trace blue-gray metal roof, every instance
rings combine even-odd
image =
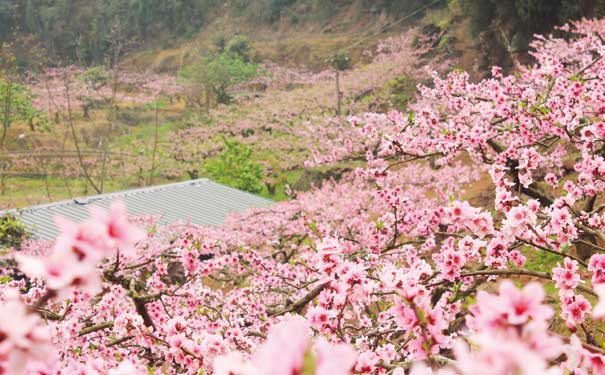
[[[171,223],[177,221],[189,221],[195,224],[215,226],[223,223],[228,213],[235,212],[241,212],[251,208],[264,208],[269,206],[272,201],[249,193],[225,186],[206,179],[198,179],[184,182],[131,190],[67,200],[55,203],[33,206],[22,209],[0,211],[0,216],[9,213],[16,216],[21,222],[27,226],[34,238],[42,240],[54,240],[58,234],[58,230],[55,225],[54,216],[60,215],[74,222],[79,222],[89,217],[89,207],[93,205],[108,208],[115,200],[121,200],[126,204],[129,214],[135,216],[160,215],[159,223]]]

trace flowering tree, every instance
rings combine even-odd
[[[33,105],[37,110],[58,115],[80,107],[86,116],[92,103],[100,103],[112,101],[126,105],[140,105],[149,103],[154,101],[158,95],[173,96],[182,91],[182,87],[177,83],[175,76],[157,74],[150,72],[122,72],[108,71],[101,67],[86,69],[76,66],[69,66],[60,68],[48,68],[38,74],[28,77],[28,85],[31,89],[34,97]],[[127,90],[117,91],[114,86],[118,84],[127,87]],[[110,77],[114,77],[115,82],[110,82]]]
[[[33,107],[30,92],[23,86],[15,82],[11,76],[5,79],[0,72],[0,103],[2,103],[2,108],[0,112],[0,119],[2,122],[2,132],[0,138],[0,148],[4,148],[5,143],[8,131],[13,123],[21,121],[28,123],[32,132],[34,129],[34,120],[40,117],[40,113]]]
[[[7,141],[2,157],[1,191],[7,192],[11,177],[38,176],[45,178],[47,197],[32,197],[32,203],[40,203],[39,199],[52,200],[49,185],[54,177],[62,184],[61,189],[70,196],[86,193],[91,188],[97,192],[105,190],[103,181],[119,181],[124,184],[141,183],[143,176],[159,169],[156,152],[157,139],[149,145],[135,145],[127,152],[117,149],[108,139],[115,136],[115,126],[118,111],[144,106],[153,111],[156,128],[159,123],[159,100],[172,99],[182,91],[174,76],[149,73],[108,71],[99,67],[86,70],[72,66],[63,68],[50,68],[30,76],[21,83],[13,83],[7,95],[2,95],[2,82],[0,78],[0,99],[12,99],[7,107],[8,119],[3,129],[7,130],[12,121],[30,122],[30,126],[45,130],[36,134],[24,132],[7,131]],[[73,183],[81,179],[85,181],[84,192],[76,192]],[[48,118],[54,121],[54,126],[49,126]],[[88,118],[94,111],[95,116]]]
[[[605,21],[586,21],[564,28],[570,39],[538,38],[534,44],[536,64],[511,77],[494,68],[492,78],[474,84],[460,71],[442,78],[435,75],[433,86],[420,88],[422,94],[411,113],[368,114],[350,118],[366,142],[357,148],[347,138],[329,142],[333,158],[358,157],[357,151],[364,150],[367,163],[342,183],[331,183],[266,210],[233,216],[220,228],[203,228],[181,223],[161,228],[150,218],[138,218],[138,227],[127,219],[124,207],[118,204],[106,212],[94,209],[89,220],[77,225],[58,219],[62,233],[54,245],[30,242],[5,256],[0,327],[0,367],[4,373],[105,374],[219,374],[223,375],[282,374],[598,374],[605,374],[605,354],[597,321],[605,317],[605,278],[603,196],[604,99],[605,43],[599,34]],[[492,179],[494,206],[477,207],[464,200],[465,190],[487,175]],[[559,259],[552,270],[534,270],[526,262],[528,255],[545,252]],[[554,284],[556,299],[546,293],[542,283]],[[553,318],[562,320],[565,325],[552,325]],[[19,278],[18,267],[29,277]]]
[[[264,64],[263,69],[268,73],[242,85],[254,86],[259,84],[267,88],[265,95],[238,101],[237,106],[221,106],[211,109],[208,115],[198,120],[192,119],[193,126],[174,133],[169,151],[178,162],[177,167],[184,169],[188,165],[198,166],[204,158],[219,154],[222,135],[253,146],[256,150],[272,150],[271,158],[276,161],[266,168],[290,170],[304,167],[305,161],[311,157],[310,151],[334,138],[346,137],[357,146],[357,133],[349,124],[344,116],[335,116],[334,70],[330,69],[317,73],[291,68],[280,67],[273,64]],[[415,30],[380,41],[374,53],[368,52],[370,62],[366,65],[360,64],[353,69],[341,72],[339,80],[342,93],[342,110],[344,114],[359,113],[369,110],[371,106],[389,106],[389,96],[382,93],[383,87],[396,76],[407,75],[423,78],[428,77],[423,67],[428,64],[437,69],[445,64],[437,58],[427,62],[421,58],[426,52],[425,44],[420,43],[418,48],[412,48]],[[331,152],[326,152],[323,157],[331,157]],[[373,98],[368,102],[367,97]]]

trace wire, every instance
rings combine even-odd
[[[338,53],[346,52],[353,48],[370,39],[383,33],[387,30],[400,23],[413,17],[429,8],[444,0],[435,0],[421,7],[399,19],[387,25],[382,28],[377,32],[363,38],[352,44],[347,47],[340,49]]]

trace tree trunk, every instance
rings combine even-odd
[[[588,260],[595,252],[595,247],[589,245],[584,243],[575,243],[576,254],[580,259],[584,260]],[[579,236],[579,239],[587,243],[597,245],[597,239],[595,235],[587,233],[584,233]]]
[[[155,107],[154,124],[155,128],[154,137],[153,148],[152,159],[152,163],[149,176],[149,185],[153,185],[153,179],[155,171],[156,165],[156,160],[157,148],[159,135],[159,131],[158,110],[159,112],[158,103],[158,98],[156,97]]]
[[[208,114],[210,111],[210,107],[211,103],[210,102],[210,88],[207,86],[205,86],[205,94],[206,110]]]
[[[340,81],[340,73],[338,69],[336,69],[336,89],[337,105],[337,109],[336,113],[339,117],[341,114],[341,100]]]

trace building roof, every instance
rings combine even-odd
[[[251,208],[261,208],[268,207],[272,201],[249,193],[225,186],[206,179],[198,179],[184,182],[131,190],[67,200],[55,203],[32,206],[22,209],[0,211],[0,215],[11,214],[18,218],[30,231],[33,238],[41,240],[54,240],[59,232],[55,225],[54,216],[59,215],[75,222],[79,222],[89,217],[89,206],[99,206],[107,209],[115,200],[121,200],[126,204],[129,214],[135,216],[160,215],[159,223],[171,223],[177,221],[189,221],[194,224],[216,226],[223,223],[228,213],[235,212],[241,212]]]

